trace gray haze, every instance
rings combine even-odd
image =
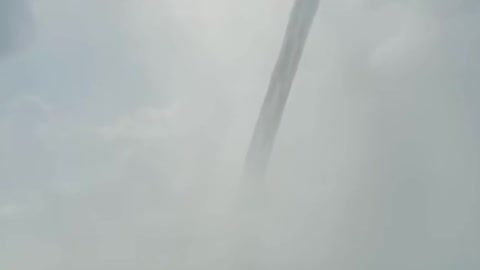
[[[228,269],[236,255],[231,240],[238,233],[231,212],[246,151],[280,45],[293,1],[289,0],[64,0],[0,1],[0,269]],[[478,269],[480,265],[480,150],[479,135],[480,35],[480,2],[472,0],[323,0],[312,28],[279,131],[267,178],[267,212],[258,218],[258,251],[263,269]],[[4,45],[25,33],[24,22],[32,22],[25,45]]]
[[[0,57],[17,49],[25,46],[31,38],[32,32],[32,20],[28,0],[0,0]]]

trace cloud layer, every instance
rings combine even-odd
[[[0,115],[0,269],[228,269],[240,254],[234,254],[231,210],[245,152],[280,44],[292,1],[264,0],[225,1],[221,0],[60,1],[42,0],[28,2],[0,1]],[[287,107],[271,163],[268,182],[268,210],[263,216],[263,227],[254,230],[259,233],[262,269],[449,269],[477,269],[480,263],[475,251],[480,249],[478,182],[480,156],[477,91],[479,81],[480,5],[475,1],[323,0]],[[35,36],[22,50],[10,51],[12,38],[23,33],[23,23],[32,19]]]

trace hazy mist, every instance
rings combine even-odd
[[[293,0],[0,0],[0,269],[39,269],[52,270],[97,269],[238,269],[237,258],[245,255],[235,245],[240,234],[235,208],[246,152],[280,47]],[[247,228],[257,236],[255,250],[259,269],[393,270],[398,269],[476,269],[480,268],[480,96],[477,89],[480,85],[480,1],[471,0],[322,0],[287,104],[269,166],[264,206],[256,215],[256,225]]]

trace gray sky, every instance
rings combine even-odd
[[[228,239],[232,237],[229,211],[247,146],[287,22],[292,0],[104,0],[0,0],[0,269],[224,269],[233,255]],[[472,0],[322,0],[274,149],[268,182],[270,207],[263,228],[258,228],[264,248],[260,251],[267,269],[475,269],[480,267],[480,214],[479,93],[480,2]]]

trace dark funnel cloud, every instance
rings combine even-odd
[[[245,173],[255,177],[261,177],[265,172],[275,138],[290,91],[294,80],[307,38],[319,4],[319,0],[297,0],[294,5],[291,12],[282,47],[272,74],[268,91],[263,104],[250,146],[246,162]]]

